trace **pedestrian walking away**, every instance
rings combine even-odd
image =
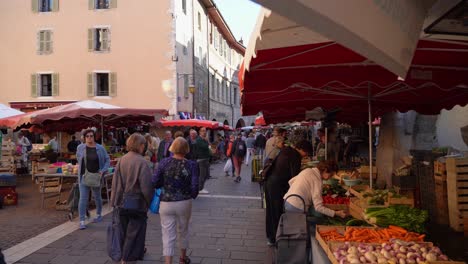
[[[240,177],[241,171],[242,163],[246,155],[247,149],[245,142],[242,139],[242,134],[238,134],[237,139],[234,141],[232,151],[232,160],[235,170],[235,176],[236,174],[235,182],[239,183],[241,180],[241,175]]]
[[[110,164],[110,159],[107,152],[103,146],[95,142],[95,131],[91,129],[88,129],[83,132],[83,136],[85,139],[85,143],[78,146],[76,155],[79,166],[78,170],[79,174],[78,180],[79,184],[80,196],[78,208],[79,214],[79,229],[86,229],[85,221],[86,211],[88,204],[89,191],[92,191],[96,206],[96,216],[93,220],[93,222],[102,222],[102,208],[101,185],[100,185],[103,174],[107,172]]]
[[[248,136],[248,137],[245,142],[246,142],[247,150],[245,161],[246,166],[249,166],[250,163],[252,158],[254,155],[255,139],[253,133],[250,133]]]
[[[163,254],[166,264],[172,263],[172,259],[175,254],[175,244],[177,237],[179,233],[180,256],[179,263],[191,263],[187,255],[187,249],[189,245],[189,226],[191,218],[192,208],[192,200],[198,196],[199,190],[199,171],[197,162],[186,159],[185,157],[189,152],[189,145],[184,138],[178,136],[174,141],[170,148],[171,153],[173,153],[172,157],[162,160],[158,167],[156,174],[153,177],[152,181],[155,188],[162,188],[160,207],[159,211],[161,220],[163,247]]]
[[[110,202],[113,207],[113,228],[116,228],[115,232],[121,232],[123,235],[117,243],[112,243],[113,241],[108,239],[108,246],[114,261],[121,261],[124,263],[131,261],[143,260],[145,249],[145,245],[147,222],[147,211],[153,197],[154,191],[151,181],[152,173],[147,161],[144,157],[148,146],[145,137],[138,133],[134,133],[127,139],[126,148],[129,152],[123,156],[117,164],[115,173],[112,180],[112,192]]]

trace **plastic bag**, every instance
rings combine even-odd
[[[224,167],[224,172],[226,172],[227,173],[231,171],[232,167],[232,162],[230,158],[228,158],[226,163]]]
[[[155,190],[155,193],[151,202],[149,209],[151,213],[155,214],[159,214],[160,201],[161,189],[159,188]]]

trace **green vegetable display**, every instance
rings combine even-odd
[[[343,226],[370,226],[368,223],[362,220],[356,219],[350,216],[344,218],[334,217],[324,217],[322,224],[321,222],[320,224],[324,225]]]
[[[368,204],[371,205],[384,205],[388,198],[388,195],[389,191],[387,190],[372,190],[372,191],[364,193],[363,196],[365,198],[370,197],[369,201],[368,199]]]
[[[394,205],[387,208],[375,207],[366,209],[365,217],[370,223],[375,224],[381,227],[387,227],[390,225],[394,225],[399,226],[413,232],[421,233],[425,233],[425,224],[428,219],[428,213],[426,210],[422,210],[415,208],[411,208],[407,206],[401,205]]]

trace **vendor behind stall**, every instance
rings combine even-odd
[[[322,214],[332,217],[337,215],[343,218],[346,216],[345,211],[335,211],[325,207],[323,204],[322,195],[322,187],[323,185],[322,180],[326,180],[333,176],[338,170],[336,163],[331,160],[326,161],[321,161],[316,168],[308,168],[303,170],[295,177],[288,181],[290,187],[284,198],[294,194],[303,198],[306,204],[307,210],[311,207],[316,211]],[[285,203],[285,210],[292,212],[303,212],[303,204],[300,198],[294,196],[287,199]]]

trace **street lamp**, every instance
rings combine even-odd
[[[192,93],[192,117],[195,118],[194,114],[195,100],[194,100],[196,88],[195,85],[194,76],[193,74],[185,73],[177,73],[177,85],[179,85],[179,79],[186,76],[188,77],[188,91],[191,95]],[[177,89],[178,91],[180,90],[178,89]],[[184,84],[185,86],[185,81]]]

